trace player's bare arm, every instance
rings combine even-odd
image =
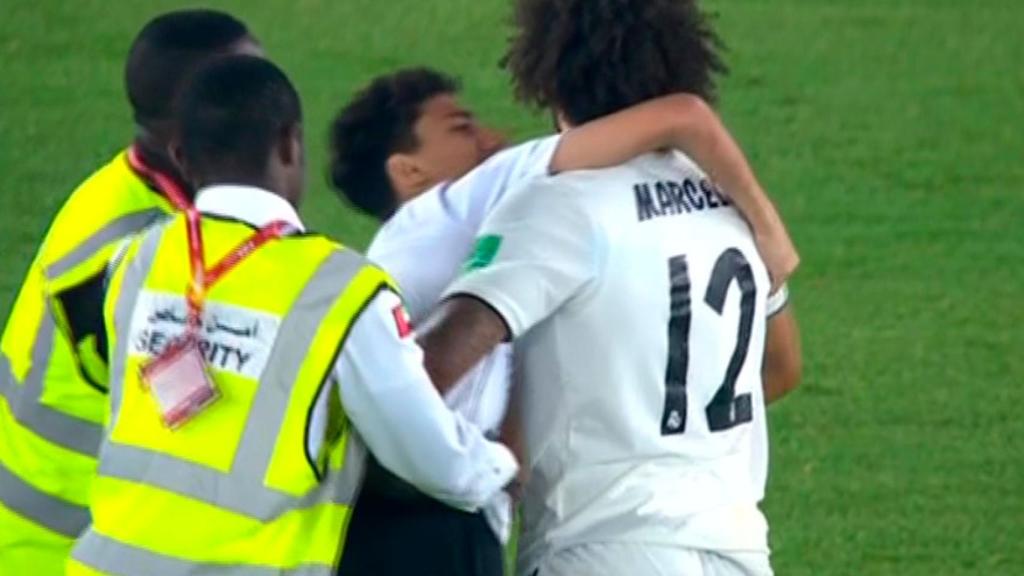
[[[651,100],[615,114],[578,126],[566,132],[552,160],[551,171],[557,172],[615,165],[647,152],[665,148],[675,148],[687,154],[719,184],[752,226],[759,251],[766,264],[773,283],[773,291],[783,284],[797,268],[800,261],[798,252],[776,208],[761,186],[741,149],[710,105],[698,96],[690,94],[676,94]]]
[[[488,354],[499,344],[509,338],[509,331],[503,319],[490,307],[474,297],[457,295],[443,302],[426,320],[419,331],[417,339],[425,354],[424,365],[436,388],[444,395],[457,383],[459,379]]]
[[[765,402],[769,404],[781,398],[795,389],[799,384],[802,374],[802,354],[798,324],[791,306],[787,307],[768,319],[766,336],[764,362],[762,372]]]
[[[522,373],[518,366],[523,360],[516,358],[510,379],[509,399],[505,417],[500,430],[500,438],[503,444],[510,448],[520,459],[524,452],[522,421],[522,392],[523,386]]]
[[[519,462],[526,462],[525,441],[522,422],[523,412],[523,400],[522,396],[523,390],[522,358],[516,356],[510,378],[509,401],[500,431],[499,441],[511,450]],[[517,479],[519,485],[525,485],[528,479],[529,467],[524,465],[520,469]]]

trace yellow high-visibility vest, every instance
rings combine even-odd
[[[27,274],[6,325],[0,345],[0,574],[62,574],[73,542],[89,522],[87,505],[107,404],[103,391],[102,364],[92,341],[76,344],[66,329],[60,297],[102,274],[115,247],[125,238],[172,211],[171,204],[132,171],[123,152],[85,181],[70,197],[56,217]]]
[[[207,294],[199,333],[201,350],[222,397],[176,431],[163,426],[154,400],[140,381],[140,367],[183,333],[187,308],[185,294],[190,276],[185,218],[181,215],[134,238],[111,276],[103,313],[110,338],[111,422],[102,446],[91,506],[93,523],[75,545],[67,574],[111,575],[264,574],[334,575],[339,561],[350,511],[365,461],[357,443],[349,443],[350,429],[331,374],[350,326],[378,293],[392,285],[387,276],[356,253],[316,235],[287,236],[264,245],[221,279]],[[205,262],[216,262],[254,232],[248,224],[210,217],[202,220]],[[319,428],[314,424],[314,405],[323,407]]]

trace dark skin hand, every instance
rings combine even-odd
[[[436,388],[444,395],[474,366],[494,349],[499,344],[509,339],[510,335],[504,320],[492,309],[475,298],[467,296],[456,296],[445,301],[429,316],[420,329],[417,339],[425,354],[424,365]]]

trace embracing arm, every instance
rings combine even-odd
[[[436,388],[443,396],[457,383],[459,379],[503,341],[509,339],[510,333],[503,319],[492,308],[475,297],[464,295],[456,295],[441,304],[427,319],[419,330],[417,339],[425,354],[424,365]]]
[[[779,214],[761,186],[742,151],[712,108],[700,97],[689,94],[676,94],[655,99],[571,129],[564,134],[550,165],[553,172],[613,166],[645,153],[666,148],[675,148],[687,154],[719,185],[753,227],[759,250],[768,267],[775,289],[783,283],[799,266],[799,256]]]

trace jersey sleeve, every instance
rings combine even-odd
[[[456,219],[469,229],[476,231],[510,191],[531,180],[548,175],[553,157],[561,140],[560,134],[529,141],[497,154],[458,180],[440,185],[439,192],[455,214]]]
[[[557,177],[534,180],[513,192],[493,212],[483,226],[474,250],[464,267],[464,274],[449,287],[445,296],[468,295],[485,302],[503,318],[513,338],[517,338],[550,315],[595,279],[600,265],[600,248],[594,226],[575,191],[560,188]]]
[[[457,222],[440,217],[431,219],[405,219],[398,222],[391,222],[388,227],[381,230],[367,252],[367,257],[386,271],[397,282],[403,299],[415,324],[422,320],[436,305],[444,290],[455,276],[472,246],[475,233],[465,229]],[[400,212],[394,217],[401,220],[405,214]],[[397,232],[395,225],[403,225]]]
[[[377,295],[355,323],[346,341],[335,370],[345,412],[371,452],[385,468],[422,491],[451,505],[468,510],[475,510],[490,501],[515,476],[517,465],[510,451],[501,444],[488,441],[480,430],[449,409],[433,386],[422,364],[422,351],[415,342],[401,301],[395,293],[386,291]]]

